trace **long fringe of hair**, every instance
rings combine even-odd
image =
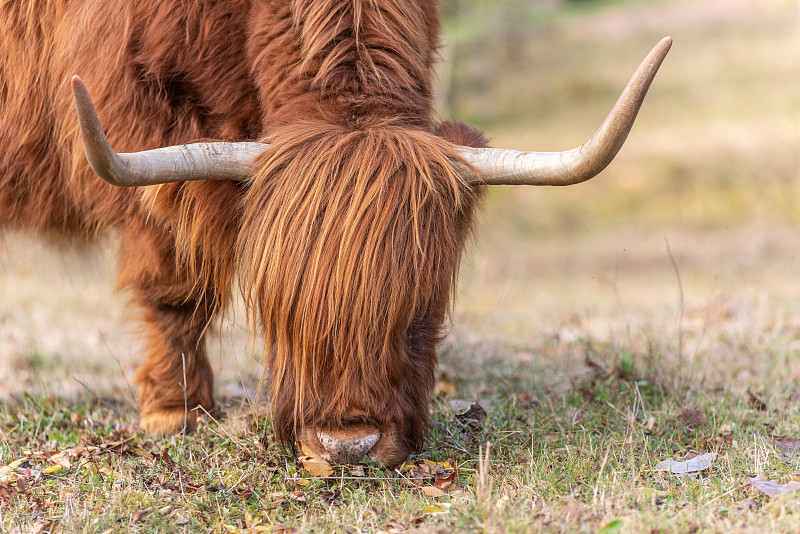
[[[300,123],[276,132],[268,150],[261,156],[245,199],[244,215],[237,248],[242,280],[241,285],[253,329],[262,333],[269,355],[270,382],[276,431],[282,439],[289,439],[300,425],[338,426],[362,414],[389,420],[403,418],[402,404],[426,404],[435,363],[434,347],[449,300],[476,194],[456,172],[457,155],[450,144],[431,134],[384,121],[355,131],[335,124]],[[406,393],[397,389],[401,382],[416,384]],[[424,347],[410,346],[425,332]]]

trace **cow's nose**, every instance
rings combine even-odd
[[[319,455],[324,459],[333,464],[357,464],[366,460],[371,450],[378,442],[381,436],[380,432],[377,428],[367,425],[349,425],[341,429],[317,430],[316,434],[323,450]]]

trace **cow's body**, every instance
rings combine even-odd
[[[53,229],[88,237],[113,227],[122,233],[119,285],[131,289],[146,326],[146,358],[137,376],[142,426],[154,431],[174,431],[184,427],[184,403],[214,411],[213,377],[201,339],[207,323],[226,305],[234,275],[240,272],[251,319],[272,352],[269,362],[276,432],[287,443],[305,429],[378,428],[384,438],[374,451],[385,463],[396,463],[423,443],[435,356],[457,266],[479,192],[459,179],[447,161],[455,157],[449,144],[476,145],[483,142],[479,133],[453,123],[438,127],[432,123],[430,74],[438,37],[438,17],[434,1],[338,0],[250,1],[32,0],[0,4],[0,228]],[[207,138],[230,141],[265,139],[273,143],[248,182],[184,182],[149,188],[115,188],[98,180],[85,161],[68,84],[73,73],[84,77],[114,147],[126,152]]]
[[[454,123],[435,124],[431,118],[431,74],[440,26],[433,0],[0,0],[0,229],[54,230],[87,238],[113,227],[122,233],[118,286],[130,289],[145,326],[146,354],[137,376],[142,427],[151,431],[172,432],[194,424],[195,406],[214,413],[213,374],[205,354],[203,334],[215,315],[226,307],[235,277],[239,279],[253,332],[261,337],[266,351],[275,432],[285,444],[301,442],[334,461],[358,461],[369,452],[390,466],[422,446],[436,358],[462,250],[485,184],[570,185],[593,177],[611,161],[629,132],[645,94],[672,41],[664,38],[643,62],[598,132],[580,148],[558,154],[474,149],[486,143],[479,131]],[[235,150],[228,143],[166,150],[173,155],[143,180],[134,159],[111,156],[84,86],[76,78],[72,83],[89,160],[104,180],[133,188],[118,188],[98,180],[86,162],[68,84],[75,73],[84,78],[115,149],[125,152],[205,140],[264,142],[233,176],[218,172],[230,162],[209,155]],[[203,172],[181,174],[173,170],[195,160],[205,165]]]

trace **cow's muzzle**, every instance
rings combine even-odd
[[[376,460],[386,467],[393,467],[404,461],[410,451],[396,443],[396,432],[389,432],[386,436],[376,427],[364,424],[351,424],[344,427],[335,429],[323,429],[305,428],[300,441],[325,460],[332,464],[347,464],[351,465]]]

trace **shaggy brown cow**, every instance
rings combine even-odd
[[[432,118],[431,73],[440,34],[435,0],[19,0],[0,4],[0,228],[48,230],[89,237],[113,227],[122,234],[118,287],[130,288],[146,329],[146,354],[137,375],[142,428],[172,433],[196,422],[193,411],[185,421],[184,403],[214,413],[213,377],[202,339],[209,322],[225,309],[237,275],[252,328],[266,348],[275,432],[286,445],[300,440],[334,462],[357,461],[370,454],[394,466],[423,444],[436,355],[462,251],[484,184],[571,184],[590,178],[610,162],[628,133],[646,91],[670,44],[667,38],[647,58],[597,134],[585,146],[566,153],[541,154],[466,148],[486,145],[480,132],[458,123],[436,124]],[[118,156],[108,147],[83,84],[73,80],[90,165],[113,186],[99,181],[86,162],[68,83],[75,73],[87,80],[114,147],[130,152],[213,138],[227,143],[198,144]]]

